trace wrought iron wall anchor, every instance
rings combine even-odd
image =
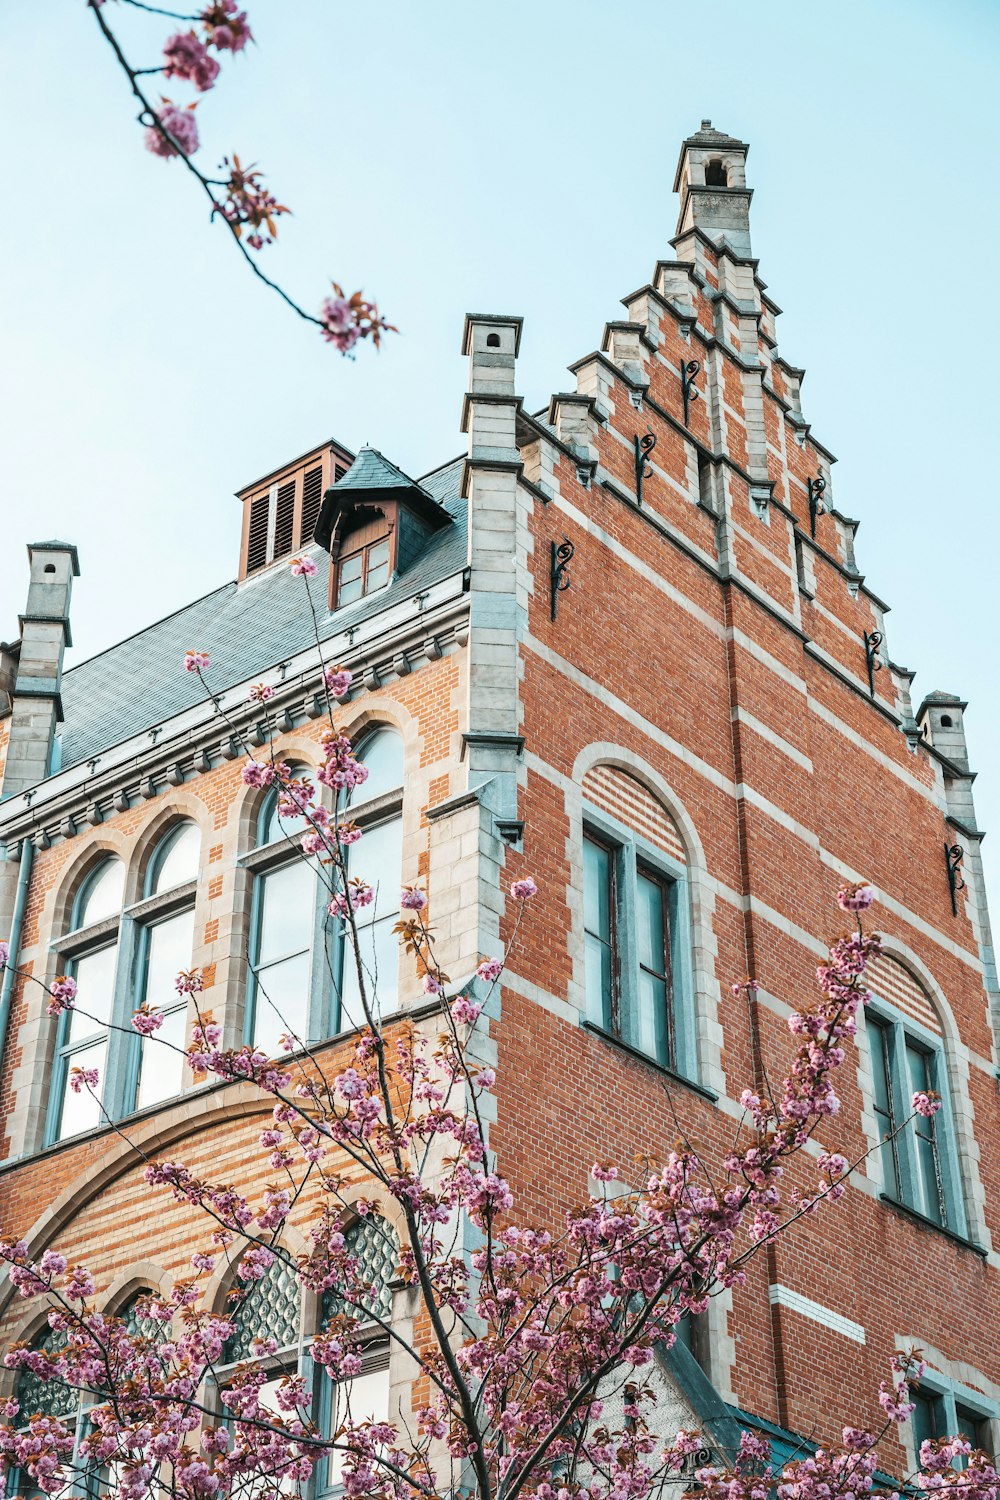
[[[691,403],[699,398],[700,393],[694,385],[694,381],[701,369],[701,362],[693,359],[686,362],[681,361],[680,368],[681,387],[683,402],[683,415],[685,426],[689,425],[689,415]]]
[[[879,655],[879,650],[883,642],[883,632],[875,631],[870,633],[866,631],[864,635],[864,640],[869,688],[871,697],[875,698],[875,685],[874,680],[875,672],[882,669],[883,664]]]
[[[551,618],[554,622],[557,618],[558,594],[570,588],[571,578],[568,570],[575,551],[574,546],[565,536],[561,544],[551,542],[550,583],[551,591],[550,602]]]
[[[818,515],[826,512],[826,506],[822,499],[827,483],[823,476],[819,475],[814,479],[810,477],[807,481],[808,500],[811,532],[812,538],[816,537],[816,526]]]
[[[961,863],[964,858],[964,849],[958,844],[951,845],[944,843],[944,849],[951,901],[953,915],[958,916],[958,907],[957,896],[959,891],[967,888],[960,870]]]
[[[634,440],[635,484],[637,503],[641,506],[644,479],[652,477],[653,471],[648,461],[656,445],[657,439],[650,428],[645,435],[636,434]]]

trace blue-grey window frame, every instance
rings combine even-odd
[[[257,969],[261,936],[261,911],[263,883],[268,874],[305,857],[298,848],[296,833],[290,834],[291,842],[283,836],[260,846],[258,841],[277,801],[277,789],[271,789],[259,807],[254,823],[254,846],[239,862],[251,877],[248,960],[244,997],[243,1042],[252,1046],[256,1015]],[[339,1002],[334,992],[335,986],[326,982],[327,964],[319,960],[330,957],[326,938],[327,904],[330,894],[316,870],[314,884],[314,912],[310,956],[306,1043],[310,1044],[336,1034],[339,1024]],[[311,767],[295,764],[293,774],[314,775]]]
[[[977,1391],[935,1370],[928,1370],[917,1383],[917,1389],[933,1396],[943,1403],[945,1415],[941,1436],[954,1436],[958,1432],[956,1407],[960,1405],[974,1413],[980,1421],[989,1423],[990,1441],[988,1452],[992,1455],[997,1449],[998,1422],[1000,1422],[1000,1405]],[[916,1435],[908,1423],[905,1430],[909,1433],[916,1457],[919,1462],[919,1450],[915,1440]]]
[[[890,1040],[888,1079],[896,1121],[906,1120],[912,1113],[911,1104],[912,1094],[906,1057],[906,1041],[908,1037],[933,1060],[934,1089],[941,1095],[942,1107],[933,1118],[934,1136],[943,1197],[943,1228],[962,1237],[969,1237],[964,1192],[955,1139],[955,1118],[948,1077],[947,1060],[943,1038],[881,999],[875,991],[867,1007],[867,1018],[887,1028]],[[921,1201],[919,1172],[916,1164],[912,1124],[901,1129],[895,1137],[895,1152],[900,1195],[898,1201],[887,1190],[885,1195],[935,1225],[936,1221],[926,1212]],[[865,1030],[872,1067],[879,1065],[871,1053],[871,1033]]]
[[[667,884],[671,979],[669,1004],[673,1052],[668,1069],[694,1082],[698,1081],[697,1019],[693,975],[689,869],[624,823],[585,800],[583,805],[580,849],[582,865],[583,841],[590,832],[613,852],[616,864],[615,884],[619,1011],[621,1035],[618,1039],[635,1048],[629,1028],[637,1012],[639,970],[636,925],[636,874],[641,865]],[[591,1025],[606,1031],[604,1020],[591,1013],[591,997],[586,995],[586,1016]]]
[[[103,1111],[115,1121],[135,1113],[142,1040],[138,1033],[125,1033],[122,1029],[137,1006],[131,1002],[144,993],[149,928],[195,903],[197,878],[155,896],[149,895],[163,857],[190,819],[180,819],[157,843],[147,869],[143,899],[83,929],[78,927],[80,913],[101,871],[113,860],[121,861],[119,856],[110,852],[89,870],[74,898],[70,931],[56,940],[52,947],[65,958],[65,972],[74,976],[79,960],[117,943],[117,954],[104,1067]],[[64,1093],[72,1054],[66,1049],[71,1016],[66,1011],[59,1017],[44,1138],[45,1147],[64,1139],[77,1139],[107,1125],[102,1113],[97,1124],[73,1136],[58,1136]],[[163,1101],[149,1108],[162,1108],[169,1101]]]

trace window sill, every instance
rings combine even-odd
[[[911,1206],[883,1192],[879,1194],[879,1200],[893,1210],[916,1223],[941,1235],[962,1248],[971,1251],[985,1261],[988,1253],[982,1246],[963,1235],[945,1226],[939,1224]]]
[[[580,1024],[584,1029],[660,1074],[696,1093],[713,1103],[718,1102],[718,1094],[644,1053],[585,1017]]]

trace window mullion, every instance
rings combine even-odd
[[[126,1090],[130,1073],[137,1069],[140,1038],[136,1032],[126,1033],[116,1028],[127,1028],[134,1009],[133,981],[136,970],[136,952],[139,929],[133,919],[123,916],[119,929],[117,957],[106,1058],[106,1079],[103,1097],[105,1111],[115,1120],[127,1112]]]

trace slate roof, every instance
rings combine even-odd
[[[363,490],[413,488],[429,493],[421,484],[407,475],[377,450],[366,446],[362,448],[352,465],[337,482],[337,490],[354,489]]]
[[[292,576],[286,560],[239,584],[230,582],[105,651],[65,672],[62,681],[61,769],[76,765],[201,701],[204,693],[196,677],[182,670],[183,653],[191,648],[206,650],[211,657],[210,684],[219,691],[252,678],[305,649],[315,640],[311,618],[302,598],[303,580]],[[331,615],[325,610],[325,569],[311,584],[324,640],[459,571],[467,562],[466,504],[459,496],[462,460],[458,459],[420,480],[421,487],[447,510],[455,522],[435,534],[417,560],[383,590]],[[310,548],[321,564],[327,555]]]

